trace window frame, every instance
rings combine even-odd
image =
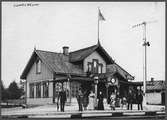
[[[41,65],[42,63],[40,59],[37,59],[36,64],[36,74],[40,74],[41,72]]]
[[[92,63],[93,69],[93,73],[98,73],[98,59],[93,59]],[[94,62],[96,62],[96,67],[94,67]]]
[[[103,70],[103,64],[101,63],[98,64],[98,73],[102,73],[103,72],[102,70]],[[99,69],[99,67],[101,68]],[[99,70],[100,70],[100,71]]]
[[[41,82],[37,82],[39,83],[36,83],[36,98],[41,98]]]
[[[43,98],[48,98],[49,96],[49,82],[48,81],[44,81],[42,84],[43,90]]]
[[[88,70],[87,68],[87,72],[92,72],[92,67],[93,69],[92,64],[93,63],[89,62],[87,64]],[[90,67],[89,68],[89,66],[90,66]]]
[[[35,89],[35,84],[34,83],[30,83],[29,86],[29,98],[34,98],[35,96],[34,91],[35,93],[34,87]]]

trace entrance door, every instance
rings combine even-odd
[[[164,105],[165,105],[165,92],[162,92],[161,95],[161,104]]]
[[[100,90],[102,92],[104,97],[106,98],[107,97],[107,93],[105,92],[107,92],[106,87],[104,82],[99,82],[97,88],[97,98],[99,95]]]

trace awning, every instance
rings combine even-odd
[[[119,82],[124,84],[136,86],[141,86],[144,85],[140,82],[133,82],[127,81],[119,80]]]
[[[68,80],[71,81],[92,81],[93,83],[94,80],[88,77],[70,77],[72,78],[64,77],[59,77],[61,78],[57,78],[54,80],[50,82],[67,82]]]

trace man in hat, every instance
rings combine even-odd
[[[58,102],[60,99],[60,108],[62,112],[64,112],[64,108],[67,97],[66,99],[66,91],[65,93],[63,86],[62,88],[58,95]]]

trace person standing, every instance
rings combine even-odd
[[[110,97],[110,104],[111,110],[115,110],[115,101],[116,103],[115,99],[116,101],[116,96],[114,92],[113,91]]]
[[[83,104],[84,110],[87,110],[88,102],[89,102],[88,95],[88,91],[85,91],[83,95]]]
[[[101,91],[99,92],[98,103],[98,110],[104,110],[103,99],[103,95]]]
[[[58,98],[57,100],[57,104],[56,102],[57,106],[57,111],[59,111],[60,100]]]
[[[95,106],[95,95],[92,90],[89,95],[89,100],[88,109],[90,110],[94,110]]]
[[[137,94],[137,98],[138,110],[141,110],[139,109],[143,110],[143,104],[142,106],[143,98],[143,93],[141,89],[138,89]]]
[[[123,110],[124,106],[125,106],[127,105],[127,101],[126,97],[123,97],[121,100],[121,106]]]
[[[132,107],[133,99],[133,94],[131,89],[129,89],[128,96],[127,95],[128,108],[127,107],[128,111],[130,108],[132,111],[133,105]]]
[[[63,88],[62,86],[62,90],[59,92],[58,97],[58,102],[60,99],[60,106],[61,112],[64,112],[64,108],[67,97],[66,99],[66,93]]]
[[[83,94],[81,90],[81,89],[80,87],[77,95],[77,99],[79,108],[79,111],[83,111]]]

